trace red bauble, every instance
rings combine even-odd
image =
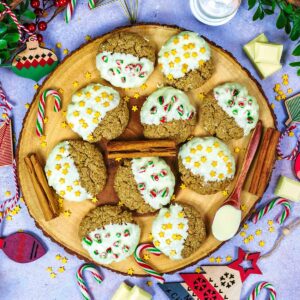
[[[47,23],[44,21],[40,21],[38,24],[38,29],[41,31],[45,31],[47,28]]]
[[[40,6],[40,1],[38,0],[31,0],[30,4],[32,8],[39,8]]]
[[[57,7],[63,7],[67,5],[68,1],[69,0],[55,0],[54,5]]]
[[[37,38],[39,42],[39,43],[43,42],[43,36],[41,34],[37,34]]]
[[[27,24],[27,26],[26,26],[29,31],[33,33],[34,32],[36,31],[36,25],[33,23],[29,23],[31,24]]]

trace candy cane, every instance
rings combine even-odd
[[[141,257],[141,254],[143,250],[146,250],[151,253],[157,256],[158,256],[162,253],[159,249],[155,248],[152,244],[146,243],[145,244],[141,244],[138,246],[137,247],[134,252],[134,257],[139,266],[147,273],[157,279],[160,283],[164,283],[166,281],[165,280],[162,275],[162,274],[156,271],[148,264],[143,261]]]
[[[289,160],[294,160],[296,156],[300,149],[300,134],[297,140],[297,142],[295,146],[290,154],[285,156],[282,151],[281,148],[281,144],[285,136],[286,136],[296,128],[298,127],[295,125],[291,125],[283,132],[282,132],[277,145],[277,153],[279,157],[279,158]]]
[[[23,33],[22,30],[26,32],[28,35],[32,35],[34,33],[32,33],[25,27],[21,24],[14,13],[8,5],[2,1],[0,1],[0,4],[4,6],[5,8],[5,10],[4,11],[0,13],[0,19],[6,14],[8,14],[16,25],[19,33],[20,38],[19,38],[22,43],[23,43],[27,40],[22,38]]]
[[[87,264],[83,264],[78,270],[76,274],[77,283],[80,289],[80,291],[82,295],[85,300],[90,300],[93,298],[92,297],[89,292],[88,289],[87,285],[83,277],[83,272],[86,271],[90,271],[92,274],[94,279],[100,284],[102,283],[103,279],[96,267],[96,266],[92,264],[86,263]]]
[[[247,300],[255,300],[259,295],[262,289],[267,289],[269,292],[269,300],[276,300],[276,291],[273,285],[267,282],[262,282],[257,285],[249,296]]]
[[[88,5],[90,9],[94,9],[96,6],[96,1],[94,0],[88,0]]]
[[[284,209],[281,215],[276,218],[276,220],[280,225],[283,224],[290,214],[291,208],[290,202],[286,199],[282,198],[277,198],[273,200],[266,205],[256,213],[254,215],[252,218],[253,223],[255,223],[268,213],[274,206],[278,205],[282,205],[284,208]]]
[[[45,104],[47,97],[51,95],[55,98],[54,109],[55,112],[59,112],[61,109],[62,103],[61,98],[59,94],[56,90],[50,89],[46,89],[40,96],[40,100],[38,106],[38,111],[36,125],[36,132],[39,137],[41,137],[43,134],[44,125],[45,111]]]
[[[5,123],[8,124],[10,122],[9,117],[9,112],[11,112],[12,108],[12,106],[8,100],[2,87],[1,82],[0,85],[0,99],[1,97],[0,107],[2,107],[5,114],[6,114],[6,118]],[[1,140],[0,145],[2,142]]]
[[[69,23],[71,19],[74,12],[77,0],[70,0],[67,5],[65,12],[65,22],[68,23]]]

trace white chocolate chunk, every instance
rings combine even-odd
[[[134,286],[132,289],[130,286],[128,286],[124,281],[119,287],[111,299],[112,300],[150,300],[152,299],[152,295],[147,292],[139,287],[138,286]]]
[[[151,300],[152,298],[151,294],[148,293],[142,289],[137,286],[134,286],[131,291],[129,300]],[[123,298],[124,300],[127,298]]]
[[[281,69],[282,67],[282,65],[280,64],[275,64],[261,63],[257,63],[256,65],[257,69],[260,74],[261,78],[264,79],[270,76]]]
[[[242,212],[234,207],[230,205],[223,205],[217,212],[214,218],[212,226],[212,232],[215,238],[220,241],[225,241],[231,239],[237,232],[239,228],[241,222]]]
[[[262,42],[267,43],[268,41],[268,40],[264,33],[263,33],[258,36],[245,45],[244,46],[243,48],[245,52],[249,58],[252,62],[252,63],[256,63],[254,62],[255,44],[257,42]]]
[[[111,300],[122,300],[124,299],[129,300],[130,294],[132,288],[129,286],[124,282],[122,282],[122,283],[112,297]]]
[[[254,59],[256,63],[262,63],[279,64],[280,62],[281,57],[283,49],[283,45],[277,44],[268,43],[256,42],[255,45],[255,57]]]
[[[289,178],[284,176],[281,176],[279,180],[275,189],[275,195],[276,195],[280,197],[285,198],[292,201],[299,202],[300,200],[300,182]]]

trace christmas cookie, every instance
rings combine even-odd
[[[145,213],[152,212],[159,209],[163,206],[169,203],[174,192],[175,182],[175,177],[167,163],[162,159],[158,157],[146,157],[144,158],[138,158],[130,160],[125,160],[119,167],[116,174],[114,185],[114,187],[122,203],[131,210],[135,210],[139,213]]]
[[[179,143],[185,141],[192,133],[196,124],[196,112],[195,107],[191,104],[187,95],[183,92],[172,87],[163,87],[151,94],[144,103],[142,107],[140,116],[144,131],[144,135],[146,138],[161,139],[174,139]]]
[[[129,113],[126,102],[122,99],[117,91],[110,87],[99,84],[90,84],[75,93],[72,97],[72,101],[68,106],[66,119],[71,129],[81,136],[85,140],[91,142],[95,142],[99,141],[103,138],[109,140],[113,139],[121,135],[127,125],[129,118]]]
[[[195,32],[184,31],[170,38],[163,46],[159,52],[158,56],[159,56],[158,60],[159,66],[168,84],[182,90],[186,91],[200,87],[205,81],[211,77],[214,67],[211,56],[211,51],[207,42]]]
[[[184,184],[191,189],[201,194],[212,194],[224,189],[233,180],[235,172],[235,160],[226,144],[225,144],[219,139],[212,137],[203,137],[205,138],[195,137],[185,144],[180,148],[178,161],[179,165],[179,170],[181,174],[181,178]]]
[[[201,246],[206,237],[206,232],[205,225],[201,216],[193,207],[183,204],[175,204],[167,208],[162,208],[156,218],[153,222],[152,229],[153,242],[156,247],[173,260],[177,260],[189,257],[193,253]]]
[[[138,87],[144,84],[153,71],[155,62],[155,49],[148,41],[136,33],[120,32],[113,35],[101,44],[99,48],[99,54],[97,55],[96,62],[97,68],[100,72],[101,77],[108,81],[114,86],[124,88],[131,88]]]
[[[256,99],[248,94],[247,88],[237,83],[226,83],[215,88],[212,93],[207,96],[201,107],[201,118],[204,127],[211,135],[215,135],[223,140],[227,141],[231,139],[238,139],[249,134],[251,130],[255,127],[259,118],[259,107]]]
[[[78,202],[95,197],[103,188],[106,182],[106,169],[102,155],[95,146],[83,141],[70,140],[61,142],[55,146],[49,155],[46,162],[45,171],[49,185],[53,187],[59,196],[67,200]]]
[[[106,206],[100,206],[90,211],[83,219],[80,224],[79,235],[83,248],[87,250],[94,261],[101,264],[109,264],[113,262],[118,262],[123,260],[130,256],[138,245],[140,237],[140,228],[134,220],[131,213],[127,211],[123,211],[119,206],[104,205]]]

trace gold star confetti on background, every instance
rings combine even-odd
[[[133,105],[131,109],[133,109],[131,110],[135,112],[138,111],[138,107],[135,105]]]
[[[151,242],[153,240],[153,236],[152,233],[149,233],[148,237]]]
[[[99,200],[95,197],[93,197],[91,201],[93,202],[91,203],[97,203],[98,201]]]
[[[51,271],[50,276],[52,279],[56,278],[56,275],[53,271],[52,273]]]
[[[61,121],[61,126],[62,128],[66,128],[67,126],[67,124],[64,120],[62,123]]]
[[[240,235],[241,237],[245,237],[246,236],[246,232],[242,231],[241,230]]]
[[[247,238],[246,238],[242,241],[246,244],[250,243],[249,242],[249,239]]]
[[[27,103],[24,105],[26,109],[29,109],[30,105],[31,104]]]
[[[59,42],[57,42],[56,45],[56,47],[60,49],[62,46],[63,45]]]
[[[235,153],[239,153],[240,152],[240,148],[239,147],[235,147],[234,150]]]
[[[227,262],[231,262],[232,260],[232,256],[228,256],[230,255],[226,256],[226,260]]]
[[[215,262],[215,258],[214,257],[210,257],[209,260],[210,263],[214,263]]]
[[[93,38],[89,35],[86,35],[85,38],[86,41],[89,41]]]
[[[258,245],[261,247],[264,247],[265,246],[265,242],[266,241],[263,240],[259,241]]]
[[[272,226],[268,228],[268,231],[272,233],[275,232],[275,228]]]
[[[60,260],[62,258],[60,254],[58,254],[55,256],[56,260]]]
[[[66,55],[70,52],[69,51],[67,48],[63,50],[63,54]]]
[[[121,162],[121,158],[115,158],[115,161],[119,162],[120,160]]]
[[[124,101],[128,102],[130,99],[130,97],[126,95],[127,96],[123,97]]]
[[[6,197],[8,197],[12,194],[11,193],[10,191],[6,191],[5,194]]]
[[[6,218],[7,221],[11,221],[13,219],[11,215],[7,215]]]
[[[262,234],[262,230],[260,229],[259,229],[255,231],[255,233],[258,237],[259,236]]]
[[[267,222],[269,226],[272,226],[274,222],[272,221],[274,220],[268,220],[268,222]]]
[[[47,267],[46,271],[48,272],[52,272],[53,270],[53,268],[51,267]]]
[[[202,268],[198,267],[195,269],[195,272],[199,274],[200,272],[201,274],[201,269]]]
[[[200,101],[204,100],[205,96],[204,93],[200,93],[198,94],[198,98]]]
[[[149,287],[150,287],[154,284],[153,283],[152,281],[148,281],[146,282]]]
[[[36,85],[35,83],[34,88],[36,91],[39,87],[39,85],[37,84]]]
[[[222,262],[222,258],[218,256],[218,258],[217,256],[215,260],[218,264]]]
[[[62,266],[58,268],[58,272],[61,273],[63,273],[65,271],[65,267],[63,266]]]
[[[250,227],[249,226],[246,222],[243,226],[244,230],[246,230]]]

